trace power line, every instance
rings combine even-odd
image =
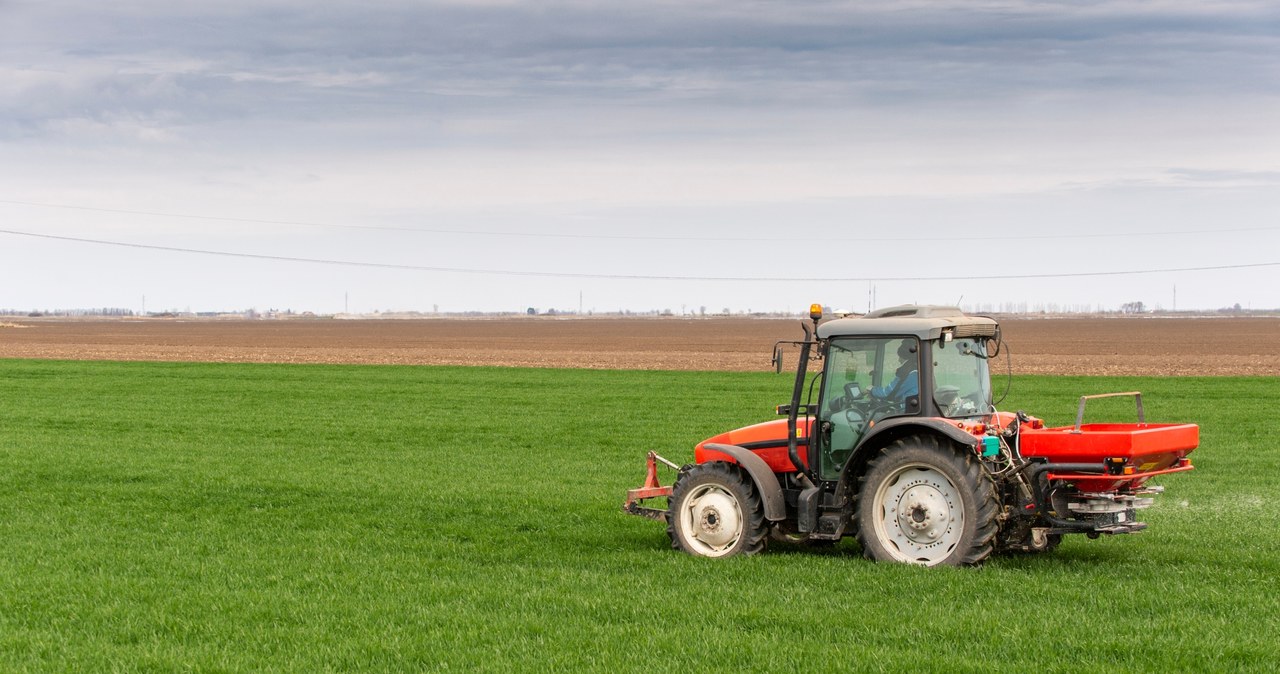
[[[680,275],[636,275],[508,270],[447,267],[339,260],[233,252],[103,240],[0,229],[1,234],[129,248],[239,258],[354,267],[484,275],[588,279],[671,281],[752,282],[798,282],[815,283],[880,281],[885,282],[914,281],[979,281],[1025,279],[1098,277],[1180,272],[1194,272],[1259,268],[1280,266],[1280,262],[1270,262],[1211,266],[1091,272],[986,275],[970,276],[896,277],[885,276],[846,278],[692,276]]]
[[[771,243],[777,241],[777,237],[754,237],[666,236],[635,234],[589,234],[443,228],[425,228],[383,225],[358,225],[288,220],[259,219],[96,207],[0,199],[0,203],[26,206],[182,219],[318,228],[476,236],[515,237],[554,239],[642,241]],[[1177,236],[1269,231],[1278,231],[1280,227],[1221,228],[1198,230],[1056,234],[1034,235],[1000,234],[1001,241],[1024,240],[1058,240]],[[842,242],[884,243],[919,241],[919,236],[894,237],[860,236],[856,237],[824,237],[823,241],[835,243]],[[971,234],[951,236],[930,236],[930,241],[951,242],[980,240],[984,238]]]

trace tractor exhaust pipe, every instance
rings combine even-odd
[[[813,329],[806,323],[802,323],[806,339],[800,344],[800,351],[793,391],[788,411],[788,452],[790,460],[799,473],[809,479],[811,486],[814,476],[810,469],[801,459],[799,455],[799,445],[797,435],[799,415],[811,348],[813,344],[814,334]]]

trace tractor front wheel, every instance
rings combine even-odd
[[[991,554],[998,524],[999,505],[994,484],[973,455],[933,437],[917,437],[901,439],[885,448],[868,465],[861,482],[856,512],[858,538],[865,556],[878,561],[892,561],[924,565],[978,565]]]
[[[725,557],[739,554],[750,555],[764,550],[766,532],[761,501],[752,482],[737,465],[724,462],[710,462],[693,467],[676,481],[669,501],[668,532],[674,548],[694,555],[710,557]]]

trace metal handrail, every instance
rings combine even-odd
[[[1138,423],[1142,424],[1145,423],[1145,414],[1143,405],[1141,392],[1127,392],[1087,395],[1081,397],[1079,401],[1079,407],[1076,422],[1073,433],[1081,433],[1086,401],[1090,399],[1131,396],[1135,398],[1137,411]]]

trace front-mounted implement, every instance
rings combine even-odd
[[[693,463],[681,467],[650,452],[644,486],[628,492],[625,511],[666,521],[674,548],[702,556],[749,554],[762,550],[769,539],[813,543],[855,536],[868,558],[928,565],[980,563],[995,551],[1048,551],[1066,534],[1104,535],[1136,532],[1147,526],[1134,517],[1163,488],[1149,484],[1150,478],[1192,469],[1187,455],[1198,445],[1198,427],[1193,424],[1147,423],[1139,392],[1082,397],[1075,426],[1051,428],[1023,412],[1000,412],[993,403],[988,362],[1001,354],[1000,328],[993,318],[966,315],[954,307],[904,306],[824,322],[816,304],[802,340],[775,345],[774,358],[780,370],[782,345],[798,346],[799,358],[790,400],[776,410],[783,418],[729,431],[697,444]],[[1135,398],[1137,423],[1084,423],[1084,405],[1092,398],[1119,395]],[[676,471],[674,485],[662,487],[657,473],[660,462]]]
[[[635,489],[628,490],[624,508],[627,513],[662,521],[666,519],[667,509],[644,506],[640,504],[650,499],[659,498],[669,498],[672,492],[672,487],[660,485],[658,474],[658,462],[664,464],[675,470],[679,471],[679,466],[660,456],[655,452],[650,451],[647,456],[646,463],[646,477],[642,486]]]

